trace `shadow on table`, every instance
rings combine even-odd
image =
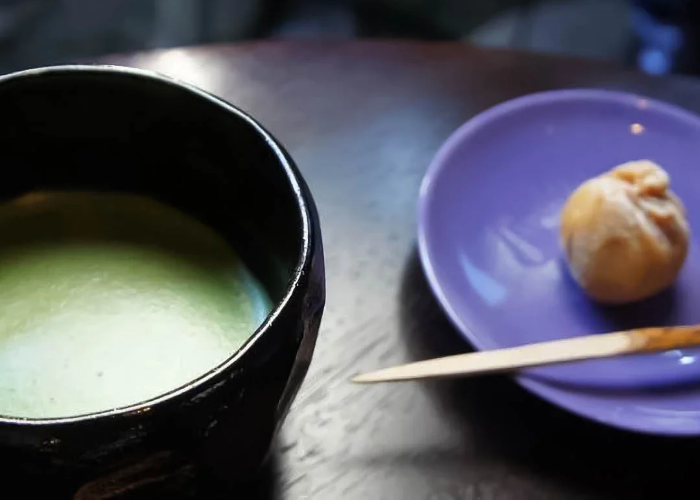
[[[223,489],[212,485],[200,480],[196,486],[196,493],[184,498],[188,500],[229,500],[233,498],[256,500],[274,500],[280,498],[279,485],[279,467],[277,456],[273,454],[260,471],[258,476],[252,481],[245,483],[241,483],[231,486],[224,491]],[[150,500],[155,497],[151,496],[143,498]]]
[[[700,460],[700,440],[654,437],[617,430],[587,421],[561,410],[531,395],[506,376],[491,376],[468,380],[449,380],[425,382],[428,392],[447,415],[465,430],[465,439],[477,440],[468,444],[486,457],[512,463],[518,471],[529,470],[544,483],[551,482],[565,486],[567,490],[598,498],[679,498],[696,489],[696,476]],[[402,286],[402,327],[409,351],[416,360],[465,352],[470,348],[450,323],[431,294],[417,256],[414,252],[405,270]]]

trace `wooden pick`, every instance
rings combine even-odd
[[[675,349],[700,345],[700,325],[637,329],[550,341],[510,348],[457,355],[417,362],[381,370],[356,376],[351,381],[358,383],[392,382],[423,379],[475,376],[494,373],[515,371],[520,369],[576,361]]]

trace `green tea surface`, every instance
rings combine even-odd
[[[272,306],[264,291],[227,243],[211,229],[179,211],[144,197],[123,194],[79,192],[35,192],[0,205],[0,415],[30,418],[57,418],[107,410],[141,402],[165,393],[201,376],[231,356],[262,322]]]

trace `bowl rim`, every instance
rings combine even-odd
[[[149,413],[155,406],[169,401],[198,388],[215,378],[235,365],[267,331],[285,308],[299,288],[300,282],[313,258],[312,245],[313,234],[312,213],[310,196],[304,187],[304,183],[299,171],[280,143],[250,115],[225,100],[183,80],[155,71],[110,64],[68,64],[42,67],[13,72],[0,76],[0,92],[3,85],[21,80],[39,78],[47,76],[67,74],[119,75],[158,84],[167,85],[184,91],[201,100],[202,104],[218,107],[222,111],[234,114],[261,137],[274,154],[279,165],[285,172],[289,186],[293,192],[297,207],[300,212],[302,229],[300,255],[288,282],[284,296],[276,302],[266,318],[238,349],[225,360],[205,373],[185,384],[152,398],[130,405],[72,416],[41,418],[13,417],[0,414],[0,424],[17,424],[37,426],[53,426],[105,419],[122,415]]]

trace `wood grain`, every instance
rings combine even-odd
[[[635,338],[637,345],[633,346],[634,348],[648,352],[667,349],[673,349],[678,348],[684,345],[692,345],[700,343],[700,324],[682,327],[648,328],[640,329],[635,332]]]
[[[321,42],[247,44],[182,50],[109,58],[109,62],[158,70],[198,84],[251,112],[288,147],[307,179],[320,208],[327,257],[328,305],[312,369],[283,429],[276,455],[277,468],[260,481],[274,485],[268,497],[289,499],[468,500],[682,498],[694,490],[700,443],[696,440],[663,440],[620,432],[578,419],[531,396],[506,378],[365,387],[350,384],[347,379],[360,371],[461,352],[467,348],[437,307],[425,283],[414,252],[416,200],[419,183],[437,147],[456,127],[477,113],[501,101],[528,93],[555,88],[598,87],[639,92],[700,112],[700,85],[695,80],[644,77],[607,64],[499,51],[490,52],[450,43]]]

